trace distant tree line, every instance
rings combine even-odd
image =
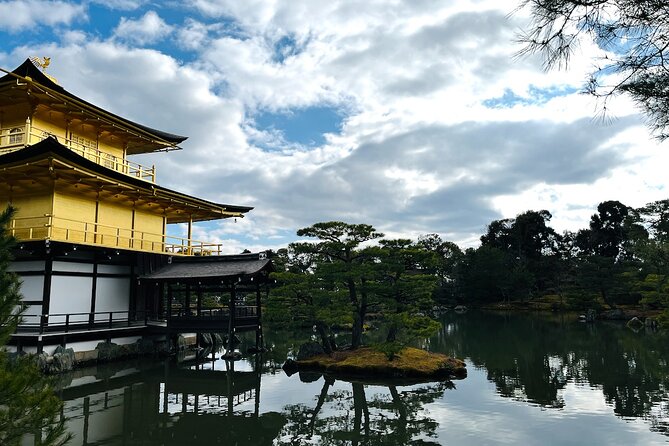
[[[606,201],[599,204],[587,227],[578,231],[559,234],[548,225],[552,215],[546,211],[527,211],[511,219],[496,220],[489,224],[478,248],[464,251],[449,273],[450,289],[442,291],[446,301],[485,303],[520,301],[542,298],[563,309],[610,308],[626,304],[639,304],[652,309],[666,309],[669,304],[669,200],[661,200],[636,209],[615,201]]]
[[[549,225],[552,215],[546,210],[524,212],[513,218],[495,220],[488,225],[479,247],[464,250],[436,234],[423,235],[416,240],[402,239],[387,239],[370,225],[327,222],[300,229],[297,234],[316,240],[291,244],[274,255],[277,285],[269,296],[267,318],[312,325],[327,352],[337,348],[331,329],[343,326],[351,328],[350,346],[355,348],[362,344],[362,334],[367,323],[377,326],[378,342],[388,348],[398,348],[406,343],[432,334],[439,326],[431,316],[439,306],[517,304],[540,301],[557,310],[611,309],[623,305],[639,305],[665,312],[660,321],[669,321],[669,240],[669,200],[661,200],[636,209],[616,201],[601,202],[586,229],[558,233]]]

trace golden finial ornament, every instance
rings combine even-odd
[[[42,58],[36,56],[32,56],[30,59],[33,64],[38,67],[42,69],[43,72],[45,72],[47,67],[51,64],[50,63],[51,58],[46,56]]]
[[[43,58],[33,56],[29,58],[33,64],[37,67],[41,68],[41,69],[45,76],[58,85],[58,82],[56,78],[46,73],[46,69],[50,64],[52,58],[44,56]]]

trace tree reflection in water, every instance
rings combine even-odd
[[[286,405],[284,413],[287,421],[278,438],[278,444],[285,445],[317,444],[330,445],[439,445],[438,441],[429,441],[428,438],[436,438],[437,421],[429,417],[423,406],[443,397],[445,390],[456,388],[451,381],[411,386],[401,392],[396,385],[373,386],[374,389],[385,390],[368,396],[366,392],[366,385],[360,382],[350,382],[351,390],[339,390],[331,391],[336,381],[331,377],[326,376],[323,380],[323,385],[313,408],[305,404]]]
[[[601,388],[607,402],[617,416],[640,418],[650,421],[652,430],[668,433],[669,427],[668,417],[669,355],[669,336],[665,333],[647,331],[635,332],[620,323],[604,322],[589,324],[575,322],[575,316],[560,315],[552,317],[502,313],[470,313],[463,316],[448,314],[442,319],[442,331],[430,341],[432,350],[469,358],[468,362],[486,369],[488,379],[495,384],[498,393],[502,396],[550,408],[563,408],[565,404],[562,394],[568,382]]]
[[[121,445],[133,446],[184,445],[266,445],[319,444],[330,445],[451,444],[512,443],[517,437],[530,440],[550,435],[551,444],[600,444],[621,443],[623,438],[635,444],[659,444],[668,439],[647,430],[666,434],[669,430],[669,350],[668,335],[655,332],[633,332],[621,324],[580,324],[572,318],[470,312],[464,315],[448,314],[442,319],[443,330],[427,343],[430,350],[466,359],[470,375],[454,391],[451,383],[408,385],[336,381],[316,374],[287,377],[278,367],[312,333],[266,332],[271,351],[234,363],[222,361],[220,353],[203,351],[198,358],[177,364],[170,361],[137,360],[96,366],[59,376],[59,394],[65,402],[64,416],[75,437],[70,445]],[[622,423],[611,415],[633,421]],[[582,400],[574,402],[575,392]]]

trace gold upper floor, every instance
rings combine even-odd
[[[128,155],[174,150],[187,138],[144,126],[109,112],[78,97],[66,90],[34,65],[29,59],[12,72],[0,69],[7,75],[0,77],[0,155],[38,142],[50,136],[68,148],[99,164],[125,174],[155,183],[156,175],[154,167],[146,167],[128,160]]]
[[[126,159],[123,150],[101,141],[92,139],[92,135],[83,132],[74,132],[67,127],[62,128],[36,116],[32,122],[29,117],[23,122],[9,119],[3,123],[3,113],[0,107],[0,155],[18,150],[37,143],[48,137],[52,137],[62,144],[85,158],[112,170],[153,183],[156,183],[156,170],[154,165],[147,167]]]
[[[173,150],[186,138],[146,127],[106,111],[75,96],[53,81],[28,61],[12,72],[0,78],[0,204],[11,204],[17,208],[16,218],[12,223],[12,233],[20,240],[49,240],[133,250],[188,255],[220,253],[221,245],[192,240],[192,226],[194,222],[240,217],[253,208],[211,202],[156,185],[156,167],[146,167],[128,160],[128,155]],[[171,224],[182,224],[187,237],[169,237],[167,227]]]

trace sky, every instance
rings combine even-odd
[[[574,53],[568,70],[545,72],[539,56],[516,58],[518,33],[529,25],[527,10],[517,10],[518,0],[289,0],[195,0],[167,1],[121,0],[0,0],[0,67],[11,70],[31,56],[51,56],[49,71],[68,91],[114,113],[164,131],[189,136],[178,151],[132,157],[137,164],[156,165],[158,184],[213,201],[255,207],[244,219],[195,224],[194,239],[223,243],[225,253],[278,249],[297,239],[296,230],[317,222],[333,220],[370,224],[390,238],[436,233],[462,247],[476,246],[488,223],[529,210],[547,209],[553,216],[550,225],[558,231],[583,229],[601,201],[616,200],[635,207],[666,198],[668,147],[652,138],[641,114],[625,96],[610,101],[606,117],[601,116],[601,104],[580,93],[587,75],[604,52],[585,40]],[[169,229],[173,235],[185,234],[184,226]]]

